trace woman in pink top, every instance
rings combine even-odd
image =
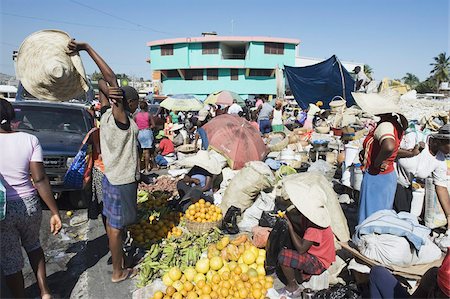
[[[6,188],[6,215],[4,220],[0,221],[0,265],[8,287],[15,298],[25,298],[22,270],[24,263],[21,247],[25,249],[34,272],[41,292],[41,297],[47,299],[52,298],[46,280],[45,257],[39,241],[39,233],[42,216],[42,212],[39,197],[46,203],[52,214],[50,221],[50,229],[53,234],[57,234],[61,228],[61,221],[56,203],[53,196],[49,182],[44,169],[42,151],[39,141],[34,135],[13,131],[11,127],[11,122],[15,116],[13,106],[7,101],[0,98],[0,183]],[[33,183],[30,178],[31,172]]]
[[[138,138],[141,147],[143,151],[144,160],[145,166],[144,170],[144,174],[148,174],[153,167],[152,157],[153,145],[153,129],[155,128],[155,124],[154,120],[152,116],[148,110],[148,105],[146,101],[141,101],[139,104],[141,111],[135,115],[134,119],[139,129]]]

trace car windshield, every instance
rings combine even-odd
[[[51,107],[21,106],[14,108],[16,116],[14,122],[13,120],[12,125],[15,129],[22,130],[26,130],[39,131],[43,130],[50,131],[57,131],[81,133],[85,134],[88,130],[83,114],[81,110]]]

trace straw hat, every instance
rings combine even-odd
[[[185,126],[182,124],[176,123],[178,124],[174,124],[172,128],[171,127],[170,131],[176,131],[181,129]]]
[[[375,93],[365,94],[367,93],[356,93],[352,92],[352,96],[358,105],[362,110],[371,114],[376,115],[391,113],[400,113],[400,107],[391,99],[387,98]]]
[[[26,90],[38,99],[54,101],[67,101],[85,92],[89,89],[83,65],[79,54],[71,55],[67,55],[68,45],[71,39],[67,33],[57,30],[42,30],[32,34],[25,39],[19,48],[17,60],[17,74],[23,85]]]
[[[199,121],[203,121],[208,117],[209,113],[209,111],[205,109],[203,109],[199,111],[198,118]]]
[[[307,184],[304,182],[300,182],[297,180],[284,180],[281,184],[284,189],[282,193],[288,196],[290,200],[299,211],[309,220],[317,226],[325,228],[331,225],[331,221],[328,210],[325,205],[327,199],[325,193],[319,184]]]
[[[212,157],[208,151],[202,150],[195,155],[196,156],[189,157],[181,161],[180,162],[181,165],[189,167],[197,166],[202,168],[209,172],[210,173],[216,175],[221,173],[222,169],[219,163],[216,159]]]

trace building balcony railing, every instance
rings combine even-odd
[[[245,54],[222,54],[222,59],[240,60],[245,60],[246,56]]]

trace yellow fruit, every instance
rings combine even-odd
[[[162,280],[164,284],[164,285],[168,286],[172,286],[173,282],[174,281],[170,278],[168,273],[167,273],[163,275]]]
[[[220,295],[223,297],[227,297],[229,294],[229,290],[225,288],[221,288],[220,291]]]
[[[255,269],[256,270],[258,265],[256,263],[252,263],[254,264],[249,265],[249,267]]]
[[[158,291],[154,294],[153,299],[162,299],[164,296],[164,294],[160,291]]]
[[[257,273],[256,269],[250,268],[247,273],[249,277],[258,277],[258,271]]]
[[[197,202],[200,204],[205,204],[205,200],[203,199],[201,199]]]
[[[206,284],[207,283],[203,280],[200,280],[200,282],[199,280],[197,284],[196,282],[196,286],[198,289],[202,289]]]
[[[240,266],[236,266],[233,271],[234,274],[239,275],[242,273],[242,268]]]
[[[265,258],[266,254],[266,250],[264,249],[259,249],[259,254],[257,255],[262,256],[264,256]]]
[[[195,270],[199,273],[206,274],[209,270],[210,264],[208,259],[203,258],[196,262]]]
[[[172,296],[176,291],[176,289],[174,287],[170,286],[168,286],[166,290],[166,294],[169,296]]]
[[[253,264],[256,260],[256,256],[257,257],[254,253],[249,250],[246,250],[243,254],[243,262],[248,265],[249,265]]]
[[[266,274],[266,273],[265,269],[263,265],[258,265],[257,269],[256,270],[258,274],[258,275],[262,275],[265,276]]]
[[[252,292],[253,298],[261,298],[262,294],[263,296],[261,289],[253,289]]]
[[[212,292],[212,291],[211,287],[207,284],[202,288],[202,292],[205,296],[205,294],[208,295]]]
[[[198,298],[203,299],[211,299],[211,296],[208,294],[203,294]]]
[[[194,268],[190,267],[189,267],[184,270],[184,274],[187,280],[192,282],[193,281],[195,276],[197,273],[197,272]]]
[[[187,299],[194,299],[198,298],[198,294],[197,296],[196,292],[191,292],[193,291],[189,292],[188,291],[186,298]]]
[[[184,288],[182,288],[188,292],[192,291],[194,287],[194,286],[190,281],[186,281],[185,283],[184,281]]]
[[[71,211],[67,211],[66,214],[69,218],[70,217],[73,215],[73,212]]]
[[[185,281],[186,283],[187,279],[185,275],[183,274],[180,279],[180,281],[184,283]]]
[[[174,281],[172,285],[175,289],[176,290],[179,292],[181,292],[183,290],[184,286],[184,285],[181,281],[177,280],[178,281]]]
[[[210,269],[206,275],[206,279],[207,281],[211,281],[213,276],[215,275],[216,271],[211,270]]]
[[[241,264],[239,264],[240,269],[241,267],[242,273],[247,273],[249,269],[249,266],[247,264],[243,263]]]
[[[218,299],[219,297],[218,293],[216,291],[212,291],[210,294],[210,297],[213,299]]]
[[[238,260],[238,262],[237,260],[238,264],[243,264],[244,263],[242,254],[244,253],[244,250],[241,254],[241,255]]]
[[[265,256],[258,256],[256,260],[256,264],[259,265],[264,265],[265,260]]]
[[[259,255],[259,249],[257,247],[253,246],[252,247],[251,245],[250,250],[257,258]]]
[[[222,267],[218,272],[218,274],[222,275],[224,272],[231,272],[228,266],[226,265]]]
[[[244,288],[240,288],[239,291],[239,298],[244,299],[248,298],[248,290]]]
[[[181,270],[177,267],[172,267],[169,271],[169,276],[172,281],[176,281],[180,279],[182,275],[182,274]]]
[[[209,265],[211,269],[216,271],[220,270],[223,266],[223,261],[221,257],[216,256],[216,257],[211,258],[209,262]]]
[[[177,292],[172,295],[172,299],[183,299],[183,297],[181,293]]]
[[[221,280],[221,278],[219,274],[214,274],[211,281],[212,281],[213,284],[219,284]]]
[[[194,280],[193,280],[195,284],[199,284],[197,283],[202,280],[204,281],[206,280],[205,275],[201,273],[197,273],[194,278]]]
[[[230,272],[226,271],[222,273],[221,276],[222,281],[227,281],[229,280],[231,276]]]

